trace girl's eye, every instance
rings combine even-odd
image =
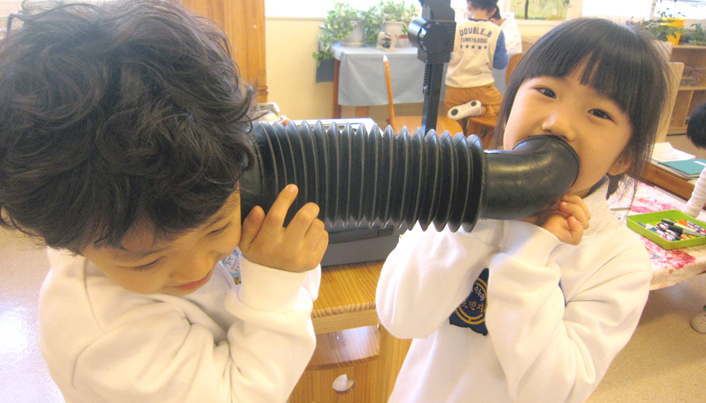
[[[588,112],[599,118],[604,119],[612,120],[611,116],[609,114],[602,110],[598,109],[593,109]]]
[[[220,233],[224,231],[230,226],[232,222],[228,222],[226,225],[220,228],[210,232],[209,235],[215,235]]]
[[[549,88],[539,87],[541,88],[537,88],[537,91],[546,96],[552,98],[556,98],[556,94],[550,89]]]

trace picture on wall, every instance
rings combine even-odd
[[[567,15],[567,11],[569,7],[570,0],[511,0],[510,11],[515,12],[515,18],[522,19],[549,20],[564,20]]]

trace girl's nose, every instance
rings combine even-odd
[[[574,126],[578,120],[578,116],[572,116],[572,114],[564,108],[560,108],[553,111],[546,117],[542,123],[542,131],[546,134],[554,135],[562,138],[568,142],[572,140],[575,134],[574,130]]]

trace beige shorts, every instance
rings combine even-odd
[[[504,97],[492,83],[484,86],[465,88],[459,88],[446,86],[445,91],[445,97],[444,104],[447,111],[456,106],[475,100],[480,100],[483,107],[483,114],[480,116],[497,116]]]

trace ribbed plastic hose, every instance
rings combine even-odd
[[[396,135],[389,126],[384,132],[375,126],[368,132],[364,125],[339,127],[332,125],[327,129],[318,121],[312,128],[307,123],[282,125],[278,123],[256,123],[251,134],[255,144],[256,166],[241,177],[241,201],[243,219],[256,204],[268,211],[282,188],[293,183],[299,187],[299,196],[289,211],[287,222],[307,201],[320,205],[320,218],[330,226],[367,226],[392,224],[398,228],[404,224],[411,228],[417,221],[425,230],[431,223],[439,232],[446,226],[455,233],[460,227],[470,232],[479,218],[512,219],[528,217],[553,205],[573,184],[578,176],[579,160],[573,148],[556,136],[543,135],[531,136],[522,141],[511,151],[483,151],[479,138],[458,133],[452,137],[446,131],[439,137],[433,129],[423,136],[419,129],[412,136],[405,128]]]

